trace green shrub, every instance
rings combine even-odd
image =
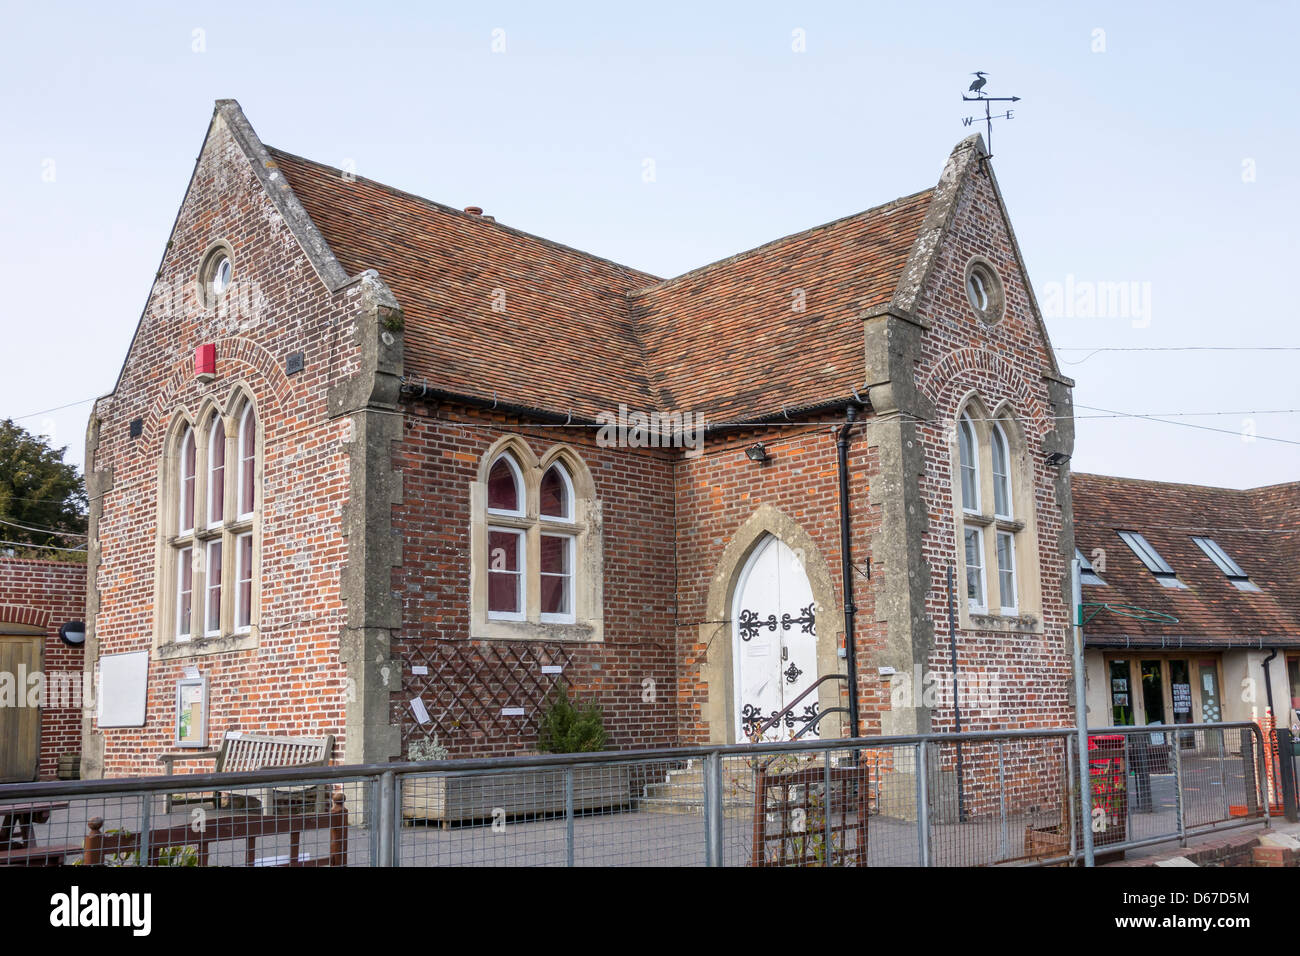
[[[603,725],[603,712],[595,702],[580,708],[570,699],[567,686],[561,681],[555,687],[549,696],[546,710],[542,713],[538,748],[541,753],[572,753],[601,751],[606,747],[607,735]]]

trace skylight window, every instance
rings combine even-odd
[[[1106,586],[1106,583],[1095,570],[1089,559],[1084,555],[1080,549],[1076,548],[1075,555],[1079,561],[1081,566],[1080,571],[1080,581],[1083,585]]]
[[[1239,590],[1248,591],[1259,591],[1259,587],[1251,581],[1246,573],[1212,538],[1194,536],[1193,540]]]
[[[1178,579],[1175,572],[1141,533],[1126,531],[1118,531],[1119,535],[1153,574],[1162,586],[1175,589],[1185,589],[1186,585]]]

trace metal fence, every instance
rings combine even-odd
[[[1084,858],[1077,733],[1066,729],[824,740],[602,753],[66,782],[0,785],[0,865],[445,866],[959,866],[1066,863]],[[1090,825],[1098,856],[1212,830],[1269,820],[1264,748],[1258,727],[1247,723],[1098,729],[1089,734]]]

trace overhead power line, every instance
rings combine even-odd
[[[1104,346],[1102,347],[1054,347],[1055,352],[1089,352],[1084,357],[1076,360],[1061,359],[1065,364],[1079,365],[1102,353],[1142,353],[1165,352],[1295,352],[1300,351],[1300,346],[1156,346],[1122,347]]]
[[[87,538],[85,534],[35,526],[29,526],[3,519],[0,519],[0,525],[5,525],[36,533],[46,533],[66,537]]]
[[[48,549],[66,552],[81,552],[86,550],[86,545],[71,548],[49,545],[41,545],[28,542],[22,542],[0,539],[0,545],[11,546],[17,548],[25,548]]]
[[[88,398],[59,406],[23,415],[10,418],[9,421],[20,421],[60,411],[93,402],[96,398]]]

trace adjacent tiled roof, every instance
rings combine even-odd
[[[1085,643],[1094,646],[1194,646],[1211,642],[1235,645],[1300,646],[1300,483],[1239,490],[1081,474],[1072,476],[1076,544],[1089,559],[1097,548],[1105,551],[1104,586],[1083,586],[1083,602],[1131,605],[1177,617],[1178,623],[1140,621],[1104,610],[1085,626]],[[1184,590],[1163,587],[1117,534],[1119,530],[1140,531],[1188,587]],[[1261,589],[1257,592],[1239,591],[1199,547],[1192,536],[1212,537]]]
[[[587,418],[626,402],[632,409],[694,410],[711,420],[751,418],[847,398],[864,379],[861,309],[889,302],[925,214],[931,192],[920,193],[777,241],[667,281],[461,211],[274,149],[267,149],[348,274],[374,268],[393,291],[406,316],[405,363],[407,377],[446,392]],[[499,289],[505,292],[505,311],[493,310]],[[802,290],[804,310],[793,309],[797,288]]]

